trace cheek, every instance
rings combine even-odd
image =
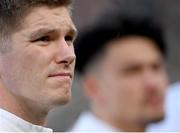
[[[27,83],[31,82],[30,74],[32,73],[31,66],[31,64],[24,64],[25,62],[27,63],[28,61],[23,56],[15,55],[12,54],[7,56],[3,59],[1,73],[2,79],[5,84],[6,87],[10,90],[19,95],[19,94],[23,93],[22,91],[26,89],[24,88],[27,84]]]
[[[49,61],[50,63],[53,57],[53,54],[52,54],[46,50],[45,49],[37,48],[33,48],[30,50],[25,51],[23,55],[24,55],[24,63],[22,64],[33,66],[38,66],[40,67],[46,64],[49,64]]]
[[[27,50],[23,51],[20,51],[15,54],[9,55],[5,60],[3,63],[4,64],[3,69],[4,67],[4,73],[7,77],[7,80],[10,80],[11,85],[13,88],[17,87],[17,89],[22,89],[26,86],[30,87],[31,89],[31,86],[37,86],[38,84],[42,84],[42,79],[45,73],[45,69],[47,71],[48,58],[48,54],[40,50]]]
[[[36,49],[32,49],[34,50],[28,51],[25,53],[24,52],[24,57],[21,59],[22,63],[21,61],[21,66],[24,68],[21,68],[25,71],[24,72],[28,78],[29,82],[29,83],[38,84],[42,84],[42,82],[45,82],[45,77],[49,71],[49,69],[50,63],[52,59],[50,58],[52,58],[48,52],[42,50]]]
[[[117,82],[117,87],[116,85],[117,91],[115,94],[117,98],[118,97],[119,98],[119,102],[122,103],[123,107],[128,107],[128,106],[133,108],[138,105],[141,101],[144,91],[143,93],[143,89],[140,81],[137,80],[139,79],[135,79],[123,78],[124,79],[119,79],[119,82]]]
[[[169,82],[168,75],[166,73],[164,74],[160,77],[159,78],[159,86],[163,89],[161,90],[166,90],[169,84]]]

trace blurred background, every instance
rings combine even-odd
[[[121,12],[122,14],[139,15],[150,15],[154,17],[159,21],[163,23],[165,27],[165,35],[168,48],[168,66],[167,66],[171,83],[178,81],[180,81],[180,0],[73,0],[73,19],[76,26],[79,32],[90,24],[95,22],[99,19],[97,18],[106,12],[111,11],[115,13]],[[81,86],[79,84],[79,78],[77,74],[76,74],[74,82],[72,89],[72,99],[70,103],[64,106],[61,106],[51,111],[48,117],[47,126],[51,128],[55,131],[65,131],[69,129],[75,121],[81,112],[82,111],[88,109],[87,101],[84,96],[81,90]]]

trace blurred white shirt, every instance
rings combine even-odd
[[[117,132],[118,130],[112,127],[103,121],[98,118],[93,114],[90,112],[85,112],[81,114],[79,118],[76,122],[72,129],[71,128],[70,132]]]
[[[180,132],[180,83],[174,83],[176,84],[172,84],[169,88],[167,92],[167,94],[165,104],[165,111],[166,115],[164,120],[163,121],[156,124],[151,124],[147,129],[147,131],[153,131],[151,132],[158,131],[173,132],[174,130],[174,132],[176,131]]]
[[[40,126],[32,124],[20,118],[13,114],[2,109],[0,109],[0,132],[52,132],[52,129],[47,128]]]

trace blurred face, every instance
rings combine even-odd
[[[147,38],[139,37],[127,37],[123,39],[110,42],[106,49],[105,55],[100,66],[101,70],[98,74],[99,94],[103,97],[105,109],[112,117],[116,122],[121,121],[133,123],[145,124],[162,119],[164,115],[163,106],[165,92],[167,85],[167,77],[162,55],[159,51],[155,46],[154,42]]]
[[[71,88],[74,71],[75,57],[73,45],[75,34],[75,28],[70,18],[68,9],[64,6],[56,8],[40,7],[34,8],[24,20],[22,24],[22,28],[13,34],[10,42],[11,48],[7,53],[1,54],[0,59],[1,63],[0,64],[1,81],[10,94],[18,99],[35,104],[42,106],[49,107],[53,105],[59,104],[63,104],[69,101],[71,94]]]

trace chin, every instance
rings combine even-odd
[[[64,105],[68,103],[69,103],[69,102],[71,99],[71,89],[65,88],[62,88],[58,89],[58,91],[55,91],[51,93],[49,93],[48,98],[49,96],[48,101],[50,102],[48,102],[50,106],[50,108],[53,108],[59,106]]]
[[[165,117],[165,116],[164,112],[159,112],[157,115],[157,112],[154,112],[153,117],[152,114],[149,118],[148,123],[156,123],[162,121]]]
[[[69,102],[71,99],[71,94],[64,94],[64,95],[54,100],[54,105],[59,106],[60,105],[64,105],[68,103],[69,103]]]
[[[162,121],[165,117],[164,115],[159,115],[161,116],[158,116],[152,119],[151,122],[154,123]]]
[[[68,97],[64,98],[63,100],[61,100],[60,104],[63,105],[64,105],[70,102],[71,98],[72,97]]]

